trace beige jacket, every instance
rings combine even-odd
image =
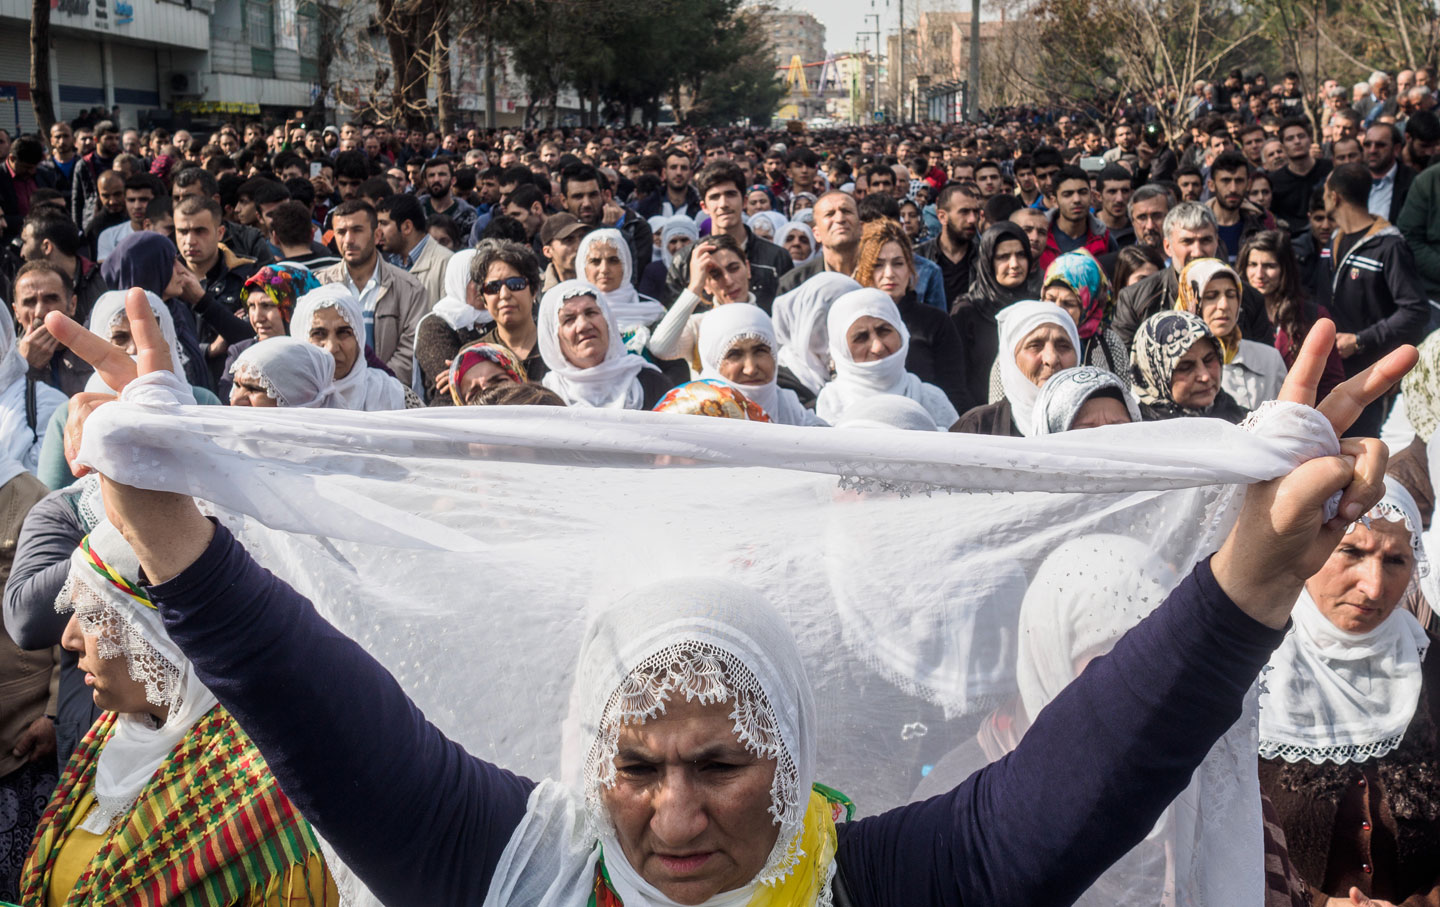
[[[444,280],[447,265],[453,253],[433,239],[428,239],[419,257],[408,273],[418,281],[425,289],[429,305],[432,306],[445,295]]]
[[[22,766],[22,760],[11,755],[18,737],[37,719],[44,715],[55,713],[58,698],[59,650],[55,648],[33,651],[20,650],[0,627],[0,778]],[[32,473],[24,472],[0,487],[0,587],[8,579],[22,524],[27,513],[49,490]]]
[[[374,352],[407,387],[412,371],[415,333],[420,320],[430,309],[425,289],[410,273],[389,264],[381,256],[377,262],[376,276],[379,286],[374,315]],[[315,272],[321,284],[344,283],[346,274],[344,261]]]

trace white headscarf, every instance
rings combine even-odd
[[[125,305],[127,291],[114,290],[104,293],[96,301],[91,311],[88,327],[91,332],[109,341],[112,329],[126,316]],[[171,313],[159,296],[149,291],[145,291],[147,299],[156,318],[162,334],[171,354],[171,369],[182,381],[186,380],[180,353],[180,346]],[[96,374],[87,385],[86,391],[112,392]]]
[[[670,217],[666,220],[661,231],[661,248],[666,259],[670,258],[669,247],[670,241],[678,236],[683,236],[689,239],[692,245],[699,240],[699,233],[694,220],[682,214]]]
[[[470,330],[477,326],[491,323],[494,319],[486,309],[473,306],[467,300],[467,290],[471,281],[471,268],[477,249],[464,249],[453,254],[447,262],[443,283],[445,295],[432,306],[432,313],[444,320],[454,331]]]
[[[780,231],[784,229],[787,223],[787,218],[779,212],[772,210],[758,212],[752,216],[750,223],[752,231],[761,237],[777,244],[783,241],[783,235]],[[762,220],[768,222],[771,232],[769,236],[755,229],[755,224]]]
[[[603,294],[605,302],[611,315],[622,331],[652,324],[664,316],[666,309],[657,301],[639,294],[633,283],[634,265],[630,248],[624,236],[618,229],[604,228],[588,232],[582,239],[577,249],[576,260],[577,274],[583,277],[589,248],[597,243],[609,244],[615,248],[622,264],[622,276],[619,287],[613,291]]]
[[[641,723],[664,712],[666,703],[682,696],[706,703],[733,702],[736,735],[756,757],[776,760],[770,807],[780,833],[763,869],[748,885],[713,899],[714,903],[745,905],[760,885],[787,877],[799,856],[791,847],[801,832],[816,769],[816,704],[792,633],[782,616],[762,596],[732,581],[697,578],[661,583],[635,591],[599,614],[587,628],[580,652],[564,753],[566,783],[545,780],[531,795],[526,816],[513,833],[486,894],[485,907],[521,903],[544,907],[569,907],[584,902],[593,885],[599,844],[604,847],[608,877],[628,907],[668,907],[673,903],[628,864],[600,796],[615,780],[614,760],[621,725]]]
[[[58,612],[73,610],[85,635],[98,636],[97,653],[102,658],[126,657],[130,678],[145,685],[147,702],[170,708],[164,724],[157,728],[149,715],[121,713],[97,760],[94,779],[95,805],[80,827],[93,834],[104,835],[115,819],[127,813],[153,775],[194,724],[218,704],[214,696],[196,677],[192,666],[168,635],[155,608],[140,585],[140,564],[131,547],[111,524],[103,522],[95,527],[71,556],[69,574],[55,605]],[[138,597],[122,591],[92,564],[87,547],[138,591]]]
[[[773,323],[780,348],[777,352],[777,364],[786,367],[811,391],[818,394],[831,377],[829,344],[826,322],[832,303],[844,294],[860,289],[860,284],[849,276],[836,272],[821,272],[803,282],[794,289],[776,298],[773,304]]]
[[[660,238],[660,242],[653,247],[651,262],[665,260],[665,246],[662,232],[668,218],[663,215],[658,215],[647,218],[647,222],[651,229],[654,237]]]
[[[805,409],[793,391],[778,387],[776,374],[764,385],[741,385],[722,377],[719,367],[727,352],[741,339],[761,339],[773,350],[776,346],[775,333],[769,316],[757,306],[749,303],[736,303],[716,307],[701,321],[698,346],[702,368],[701,379],[712,379],[729,384],[763,409],[773,422],[790,425],[823,425],[813,413]]]
[[[893,300],[884,292],[875,288],[863,288],[843,294],[833,303],[827,317],[827,330],[830,353],[836,372],[835,377],[821,389],[816,408],[817,414],[831,424],[841,421],[848,408],[863,399],[880,394],[898,394],[917,401],[927,409],[940,427],[947,430],[958,418],[953,407],[938,388],[926,384],[905,369],[910,335]],[[895,353],[878,360],[856,363],[851,354],[847,339],[848,329],[858,319],[867,315],[889,323],[901,336],[901,346]]]
[[[31,471],[37,469],[40,450],[48,424],[55,409],[66,402],[66,395],[42,381],[35,382],[36,415],[34,428],[29,427],[27,415],[27,383],[28,363],[19,351],[13,320],[9,312],[0,305],[0,461],[12,461]]]
[[[840,428],[889,429],[936,431],[938,427],[929,412],[920,404],[906,397],[895,395],[878,395],[860,401],[846,410],[844,419],[836,427]]]
[[[1422,687],[1422,663],[1430,640],[1414,615],[1399,605],[1375,630],[1359,634],[1343,631],[1322,614],[1306,590],[1293,611],[1293,626],[1272,658],[1270,672],[1263,674],[1259,750],[1262,757],[1295,762],[1305,760],[1315,764],[1358,762],[1384,757],[1400,744],[1417,707]],[[1418,573],[1431,569],[1420,539],[1421,521],[1416,502],[1398,481],[1386,475],[1386,495],[1363,519],[1402,522],[1410,533]]]
[[[242,377],[257,382],[280,407],[303,408],[341,408],[336,397],[334,377],[335,360],[329,353],[309,343],[288,336],[272,338],[249,347],[235,361],[233,371],[237,379]]]
[[[1031,300],[1014,303],[999,310],[996,316],[999,339],[997,360],[999,364],[1001,383],[1005,397],[1011,404],[1013,425],[1026,437],[1035,435],[1033,412],[1040,388],[1021,372],[1015,360],[1016,347],[1031,333],[1043,325],[1052,324],[1062,327],[1066,331],[1077,357],[1081,348],[1077,329],[1073,319],[1062,307],[1050,302]]]
[[[1109,371],[1097,367],[1084,365],[1062,370],[1053,375],[1039,391],[1033,410],[1033,429],[1036,436],[1063,432],[1069,430],[1086,402],[1102,390],[1111,390],[1118,394],[1132,422],[1142,421],[1138,404],[1120,379]]]
[[[815,258],[820,252],[820,248],[815,238],[813,230],[809,224],[793,219],[782,227],[775,242],[783,248],[791,233],[798,231],[806,237],[809,243],[810,253],[806,258],[795,262],[796,266],[807,263]]]
[[[626,352],[619,328],[603,294],[592,284],[582,280],[568,280],[556,285],[544,294],[540,303],[537,340],[542,359],[549,370],[542,380],[542,384],[565,399],[568,405],[603,408],[643,409],[644,393],[636,375],[644,368],[656,369],[644,357]],[[565,301],[580,296],[593,296],[607,321],[608,345],[605,360],[592,368],[579,368],[566,359],[560,347],[558,313]]]
[[[363,310],[357,297],[342,284],[331,282],[299,297],[290,325],[290,336],[308,343],[316,312],[325,307],[335,308],[354,332],[359,346],[357,358],[346,376],[335,379],[334,385],[338,408],[365,411],[384,411],[405,409],[404,387],[400,381],[381,370],[369,366],[365,354]]]

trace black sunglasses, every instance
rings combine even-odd
[[[514,292],[519,292],[529,287],[529,281],[523,277],[511,277],[500,280],[494,280],[484,283],[481,287],[483,293],[487,295],[497,295],[503,286]]]

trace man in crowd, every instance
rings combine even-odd
[[[236,255],[223,244],[223,212],[219,204],[212,199],[198,197],[185,199],[174,209],[175,237],[182,262],[198,283],[201,291],[198,298],[187,298],[199,322],[201,343],[207,345],[206,354],[213,375],[219,376],[229,345],[253,337],[253,330],[244,317],[243,283],[256,271],[255,261]]]
[[[477,214],[473,207],[453,193],[454,172],[453,159],[447,155],[439,155],[426,160],[421,173],[426,192],[419,197],[426,219],[438,215],[447,216],[454,220],[462,235],[468,235],[473,227]]]
[[[1227,260],[1234,265],[1243,241],[1265,228],[1263,214],[1248,203],[1246,198],[1250,180],[1250,163],[1241,152],[1231,150],[1223,154],[1212,163],[1208,185],[1210,199],[1207,204],[1215,217],[1222,249]]]
[[[55,189],[55,181],[53,172],[41,166],[45,157],[44,149],[39,140],[32,136],[22,135],[11,144],[9,152],[0,168],[0,209],[8,214],[3,232],[3,239],[12,239],[19,234],[24,217],[31,212],[33,194],[40,189]]]
[[[579,220],[592,228],[613,227],[620,230],[630,248],[634,265],[632,279],[637,285],[645,264],[651,260],[653,245],[653,233],[647,221],[634,210],[615,202],[608,178],[593,166],[584,163],[570,165],[561,172],[560,183],[565,209]],[[702,184],[699,188],[703,206],[705,188]]]
[[[1011,214],[1008,219],[1020,227],[1027,237],[1029,243],[1030,257],[1032,273],[1038,270],[1040,258],[1044,253],[1048,241],[1049,219],[1043,211],[1029,206],[1020,208]]]
[[[340,263],[315,273],[320,283],[343,283],[360,300],[365,320],[365,342],[395,375],[408,376],[412,374],[415,333],[420,319],[431,309],[424,288],[408,273],[385,262],[379,252],[375,236],[377,221],[375,210],[365,202],[353,199],[338,206],[331,215],[335,237],[342,259]]]
[[[58,311],[80,320],[76,298],[67,271],[44,258],[36,258],[26,262],[17,273],[12,294],[12,312],[17,326],[17,349],[29,368],[29,377],[52,386],[69,396],[82,392],[93,371],[87,363],[58,342],[42,322],[49,311]]]
[[[576,257],[580,240],[592,229],[567,212],[561,212],[545,218],[539,232],[543,255],[548,264],[543,276],[542,292],[562,281],[576,278]]]
[[[1000,165],[992,160],[983,160],[978,162],[975,168],[975,184],[986,201],[1002,191],[1004,187],[1004,183]]]
[[[1174,202],[1168,190],[1158,184],[1147,184],[1132,192],[1128,205],[1128,213],[1134,234],[1136,244],[1144,245],[1157,250],[1162,250],[1164,241],[1163,222]]]
[[[524,229],[526,240],[538,253],[542,245],[539,235],[546,216],[543,195],[539,187],[526,182],[504,197],[502,215],[518,220]]]
[[[803,146],[792,149],[786,156],[786,174],[789,182],[791,197],[799,193],[808,193],[816,196],[824,189],[819,180],[819,156],[811,149]]]
[[[936,214],[942,228],[936,238],[918,246],[914,253],[938,264],[941,268],[947,304],[953,305],[955,300],[969,291],[977,249],[977,235],[984,202],[978,187],[971,182],[951,182],[941,190],[936,203]]]
[[[754,234],[742,220],[745,192],[744,177],[740,169],[728,160],[720,160],[703,167],[696,178],[704,212],[711,218],[711,235],[725,234],[730,236],[742,250],[750,268],[750,288],[756,304],[769,313],[775,296],[780,292],[781,279],[794,267],[793,260],[785,249]],[[690,255],[676,255],[667,272],[666,288],[672,302],[690,284]],[[636,259],[641,262],[649,261],[648,257]]]
[[[1110,234],[1116,249],[1131,245],[1136,241],[1134,228],[1130,220],[1128,209],[1133,184],[1131,174],[1123,167],[1117,164],[1108,164],[1099,174],[1097,180],[1100,196],[1096,216]]]
[[[95,125],[93,131],[95,146],[94,150],[84,155],[73,171],[71,212],[78,225],[88,232],[89,225],[102,206],[98,184],[101,174],[111,170],[116,156],[121,152],[119,133],[113,123],[107,120]]]
[[[1040,200],[1041,191],[1037,179],[1034,159],[1027,155],[1023,155],[1013,161],[1013,171],[1016,183],[1016,193],[1024,205],[1028,207],[1035,207]]]
[[[247,226],[231,220],[224,220],[223,233],[226,246],[238,256],[253,259],[258,266],[263,266],[273,259],[265,233],[255,227]],[[193,197],[205,197],[221,204],[219,184],[215,176],[202,168],[190,166],[176,172],[172,180],[171,196],[173,204],[177,206],[187,199]]]
[[[302,203],[292,200],[283,203],[271,211],[268,220],[270,230],[269,241],[277,251],[279,261],[303,265],[312,271],[338,263],[339,259],[322,246],[318,250],[313,242],[313,224],[309,211]]]
[[[1363,147],[1361,141],[1358,137],[1347,137],[1339,139],[1332,143],[1330,163],[1334,167],[1342,166],[1363,160]]]
[[[1112,327],[1128,347],[1133,342],[1134,334],[1145,319],[1159,311],[1173,307],[1179,292],[1179,274],[1191,259],[1217,257],[1219,242],[1218,225],[1210,208],[1203,203],[1184,201],[1172,208],[1164,220],[1163,252],[1170,259],[1170,266],[1120,290],[1117,295]],[[1242,292],[1239,322],[1244,338],[1266,343],[1273,342],[1274,330],[1267,315],[1263,298],[1248,285]]]
[[[73,186],[73,172],[79,160],[72,127],[64,121],[58,121],[52,125],[49,133],[50,143],[49,157],[47,163],[56,176],[56,189],[62,192],[68,204],[70,200]]]
[[[413,195],[399,194],[384,199],[376,206],[377,222],[377,242],[389,263],[405,270],[421,284],[431,305],[445,296],[444,278],[447,264],[453,253],[430,238],[426,225],[426,219],[420,203]]]
[[[123,238],[144,229],[144,220],[149,203],[153,198],[164,193],[164,188],[155,177],[143,174],[129,178],[124,184],[124,202],[127,220],[107,229],[99,235],[97,243],[97,260],[104,261]]]
[[[1313,133],[1309,121],[1303,117],[1291,117],[1282,122],[1279,137],[1284,147],[1286,166],[1270,172],[1272,188],[1272,212],[1291,225],[1292,232],[1298,231],[1300,225],[1305,223],[1308,203],[1311,194],[1330,172],[1331,164],[1328,160],[1316,160],[1312,155]]]
[[[663,158],[663,192],[637,203],[635,210],[643,217],[684,215],[692,218],[699,213],[701,207],[699,194],[691,183],[692,173],[692,163],[690,157],[679,146],[673,145],[665,150]]]
[[[1402,138],[1399,130],[1392,124],[1378,123],[1366,129],[1363,143],[1364,159],[1372,180],[1372,184],[1367,207],[1370,213],[1391,223],[1397,222],[1416,172],[1398,160]]]
[[[806,263],[792,269],[780,279],[779,292],[784,293],[794,289],[811,276],[826,271],[852,274],[857,264],[861,227],[858,205],[853,195],[839,190],[830,190],[819,197],[813,209],[814,221],[813,231],[821,253]],[[922,247],[916,249],[916,254],[920,254]]]
[[[1055,175],[1053,182],[1057,205],[1050,215],[1050,226],[1046,250],[1039,263],[1043,268],[1060,255],[1080,249],[1088,251],[1097,258],[1113,250],[1115,246],[1105,225],[1090,212],[1091,190],[1089,176],[1078,167],[1066,166]]]
[[[43,260],[49,262],[68,277],[76,302],[74,316],[78,322],[86,323],[92,306],[99,296],[108,290],[97,264],[86,257],[83,239],[71,219],[59,209],[41,208],[25,219],[21,234],[21,257],[26,262]]]

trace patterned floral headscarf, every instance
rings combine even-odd
[[[278,264],[262,268],[244,282],[243,288],[246,298],[251,291],[261,291],[274,302],[280,312],[287,332],[289,327],[296,302],[299,297],[319,287],[319,282],[308,269],[298,265]]]
[[[1183,311],[1163,311],[1148,318],[1137,331],[1132,350],[1132,388],[1138,400],[1146,405],[1172,408],[1187,415],[1202,415],[1202,412],[1178,406],[1172,396],[1173,374],[1180,359],[1199,341],[1208,340],[1220,347],[1212,331],[1198,315]]]
[[[653,411],[680,414],[718,417],[763,422],[771,421],[767,414],[743,394],[727,383],[711,379],[702,379],[683,384],[669,391],[661,401],[654,406]]]
[[[1112,296],[1109,283],[1097,261],[1088,251],[1083,249],[1066,253],[1056,258],[1046,270],[1042,284],[1042,290],[1058,283],[1068,287],[1078,295],[1083,312],[1079,322],[1079,336],[1085,341],[1100,332],[1109,313]]]
[[[459,389],[465,375],[468,371],[481,361],[490,361],[503,370],[510,380],[520,385],[527,382],[527,374],[523,365],[515,354],[507,348],[498,344],[482,342],[473,343],[462,348],[456,355],[451,364],[449,376],[451,397],[456,406],[465,404],[459,395]]]
[[[1192,313],[1203,318],[1201,301],[1208,286],[1216,277],[1229,277],[1234,283],[1238,293],[1243,287],[1237,272],[1221,260],[1213,258],[1202,258],[1190,261],[1182,269],[1179,280],[1179,294],[1174,307],[1179,310]],[[1219,338],[1223,362],[1229,364],[1238,352],[1241,334],[1238,322],[1239,313],[1237,308],[1235,327],[1224,337]]]

